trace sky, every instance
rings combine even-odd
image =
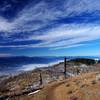
[[[100,0],[0,0],[0,56],[100,56]]]

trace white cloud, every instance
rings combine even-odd
[[[34,48],[47,47],[56,49],[65,48],[69,48],[74,47],[88,45],[86,44],[90,41],[98,39],[100,39],[100,26],[96,25],[97,26],[92,25],[88,26],[83,26],[85,25],[80,26],[80,27],[79,29],[77,25],[71,25],[73,26],[72,28],[68,28],[68,25],[63,25],[61,26],[60,26],[51,30],[50,30],[45,34],[40,36],[40,35],[33,37],[33,40],[42,40],[43,42],[35,44],[17,45],[0,46],[1,47],[6,47],[17,48],[15,47],[20,48]],[[87,43],[84,44],[84,42],[87,42]]]
[[[65,0],[61,5],[59,9],[59,6],[53,6],[51,7],[52,4],[50,3],[44,2],[46,1],[42,1],[33,6],[32,2],[23,9],[23,10],[19,12],[15,19],[11,22],[9,22],[5,19],[0,18],[0,31],[8,32],[12,32],[14,35],[14,32],[24,32],[29,31],[29,32],[33,30],[41,28],[51,23],[49,22],[56,19],[62,18],[66,16],[67,17],[78,15],[82,13],[83,12],[91,12],[100,10],[100,1],[98,0],[94,1],[94,0]]]
[[[9,24],[11,23],[7,21],[7,20],[2,17],[0,17],[0,31],[4,31],[9,32],[12,28],[13,27],[12,24]]]
[[[50,31],[44,35],[38,36],[34,37],[34,39],[40,40],[44,40],[44,42],[39,44],[35,44],[39,46],[55,47],[62,46],[66,46],[75,44],[83,42],[90,41],[98,39],[100,39],[100,26],[86,26],[86,27],[82,25],[82,27],[78,28],[77,27],[75,24],[74,28],[70,29],[67,28],[68,25],[63,25],[65,26],[61,26],[55,29]]]
[[[68,47],[77,46],[84,42],[93,40],[100,39],[100,27],[99,25],[84,23],[78,24],[72,23],[74,24],[64,24],[58,25],[56,28],[55,26],[51,29],[45,31],[39,34],[38,30],[37,33],[34,34],[34,33],[30,35],[30,33],[26,33],[26,32],[30,32],[36,30],[37,30],[51,24],[53,20],[59,19],[64,17],[68,17],[79,15],[84,12],[91,13],[91,12],[100,10],[100,1],[98,0],[76,0],[65,0],[61,5],[61,7],[53,6],[51,8],[51,4],[46,2],[42,1],[38,3],[34,6],[32,6],[33,4],[28,5],[21,11],[18,14],[14,20],[9,22],[8,20],[1,17],[0,18],[0,32],[6,32],[1,36],[5,38],[5,39],[9,37],[13,39],[13,36],[12,35],[17,33],[18,34],[23,34],[19,32],[24,32],[24,35],[28,34],[29,35],[28,39],[27,37],[23,39],[16,38],[15,40],[18,41],[26,39],[27,40],[42,40],[43,42],[37,44],[25,45],[16,45],[4,46],[0,46],[1,47],[10,47],[14,48],[17,47],[21,48],[34,47],[32,48],[41,47],[48,47],[53,48]],[[10,37],[11,35],[12,37]]]
[[[12,54],[8,53],[0,53],[0,57],[5,57],[14,56]]]
[[[53,48],[49,49],[51,50],[55,50],[67,48],[71,48],[83,46],[88,44],[73,44],[75,45],[65,46]]]

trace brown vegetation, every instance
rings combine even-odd
[[[98,95],[100,98],[99,88],[100,90],[100,75],[97,75],[97,73],[91,73],[96,71],[100,72],[100,66],[99,64],[87,65],[79,63],[70,62],[66,62],[66,58],[65,60],[65,65],[64,63],[60,63],[56,65],[46,68],[36,69],[32,71],[23,73],[18,75],[9,77],[1,81],[0,82],[0,99],[3,98],[4,100],[8,98],[10,98],[10,100],[65,100],[64,97],[67,100],[92,100],[92,94],[94,94],[95,95],[97,93],[96,99],[94,97],[94,100],[98,100]],[[38,93],[34,94],[34,90],[38,90],[39,88],[40,90]],[[27,95],[31,93],[33,93],[33,94],[29,95]],[[92,90],[93,88],[93,93],[91,92]],[[86,73],[88,73],[89,74],[84,74]],[[89,95],[89,96],[87,95],[88,93]],[[83,74],[81,74],[82,72]],[[83,98],[85,99],[82,99]]]

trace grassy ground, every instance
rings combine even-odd
[[[62,81],[54,82],[50,83],[44,87],[41,91],[33,95],[28,96],[28,95],[21,96],[16,98],[15,100],[100,100],[100,80],[96,80],[96,77],[99,73],[100,75],[100,73],[96,72],[91,72],[93,73],[82,74],[79,76],[67,79]]]
[[[64,65],[65,64],[61,63],[56,65],[55,66],[46,68],[42,68],[41,71],[42,77],[44,82],[48,80],[49,77],[49,83],[47,82],[41,90],[37,93],[33,95],[28,95],[28,94],[33,91],[29,91],[28,93],[23,94],[23,91],[31,90],[30,86],[33,86],[35,82],[35,85],[37,85],[37,80],[39,83],[40,77],[40,70],[36,70],[20,74],[16,76],[13,76],[9,78],[4,80],[5,81],[0,81],[0,96],[4,96],[6,95],[10,97],[10,100],[99,100],[100,94],[99,89],[100,91],[100,83],[99,79],[97,82],[96,77],[97,72],[93,72],[91,71],[96,71],[100,72],[100,64],[96,64],[89,66],[86,67],[86,70],[88,67],[88,73],[85,72],[85,74],[81,74],[78,76],[72,77],[74,78],[69,78],[65,80],[64,77],[63,73]],[[75,69],[77,67],[73,68],[73,66],[77,66],[81,69],[80,70],[84,67],[79,67],[83,65],[82,64],[78,64],[70,63],[71,62],[67,63],[67,71],[72,72],[76,72]],[[16,97],[16,94],[20,94],[18,95]],[[56,78],[54,77],[57,76]]]

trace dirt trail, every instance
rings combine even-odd
[[[100,71],[99,73],[93,72],[95,73],[89,73],[80,75],[75,77],[69,78],[63,81],[61,81],[59,80],[52,83],[50,83],[42,89],[41,90],[41,91],[33,95],[27,96],[29,95],[23,96],[19,99],[20,98],[14,100],[100,100],[100,79],[98,80],[96,79],[96,75],[99,74],[100,76]]]
[[[56,89],[60,86],[66,82],[66,81],[62,82],[61,82],[57,84],[56,84],[50,88],[47,95],[46,100],[56,100],[54,96],[55,92]]]
[[[83,75],[83,76],[70,79],[63,82],[61,82],[57,84],[56,84],[49,89],[48,94],[46,100],[100,100],[100,80],[96,80],[96,78],[95,80],[96,74],[93,73],[92,75],[91,73],[89,74]]]

